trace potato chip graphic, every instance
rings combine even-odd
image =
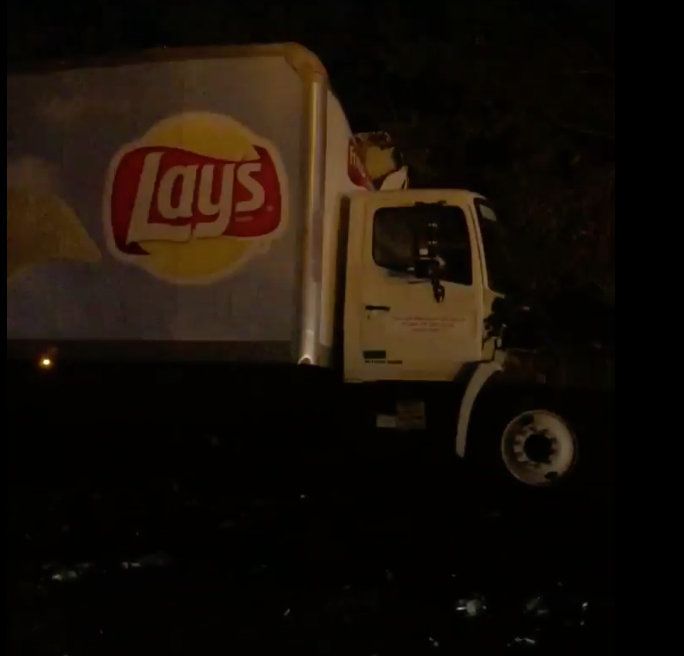
[[[67,260],[94,263],[101,261],[101,255],[98,248],[82,226],[73,210],[64,200],[53,194],[37,193],[25,188],[7,188],[7,276],[8,280],[23,270],[54,260]]]

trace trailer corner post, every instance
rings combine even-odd
[[[326,160],[327,77],[318,70],[311,69],[306,76],[307,102],[307,133],[305,137],[306,175],[305,183],[306,195],[302,253],[299,349],[297,363],[305,365],[318,365],[319,360],[322,270],[323,228],[325,195],[324,191]]]

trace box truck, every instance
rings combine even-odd
[[[285,443],[298,431],[315,433],[321,443],[341,421],[372,419],[374,432],[408,430],[416,454],[430,433],[439,434],[451,453],[497,472],[515,484],[544,488],[570,477],[578,457],[578,433],[561,392],[509,376],[496,336],[487,335],[486,322],[501,292],[502,240],[494,206],[480,194],[460,189],[407,189],[405,169],[368,174],[371,149],[354,136],[320,59],[300,45],[284,44],[147,52],[137,58],[51,64],[7,73],[7,335],[9,388],[30,382],[35,415],[61,416],[77,396],[80,413],[96,412],[98,393],[107,396],[96,421],[123,413],[134,423],[159,390],[168,418],[188,409],[194,416],[237,417],[243,412],[289,416],[280,441]],[[57,394],[61,404],[45,405]]]

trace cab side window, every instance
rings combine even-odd
[[[431,240],[433,255],[440,264],[440,277],[442,281],[465,285],[472,285],[472,257],[467,220],[462,209],[455,206],[427,206],[416,205],[404,207],[382,208],[375,212],[373,230],[373,255],[375,264],[388,270],[411,273],[417,259],[428,255]],[[428,224],[432,224],[434,228],[428,229]]]

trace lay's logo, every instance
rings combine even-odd
[[[105,196],[105,219],[110,251],[120,259],[143,268],[161,279],[180,284],[205,284],[233,273],[258,253],[264,253],[286,226],[288,203],[285,171],[277,149],[230,117],[204,113],[187,113],[159,122],[139,140],[121,150],[110,165]]]

